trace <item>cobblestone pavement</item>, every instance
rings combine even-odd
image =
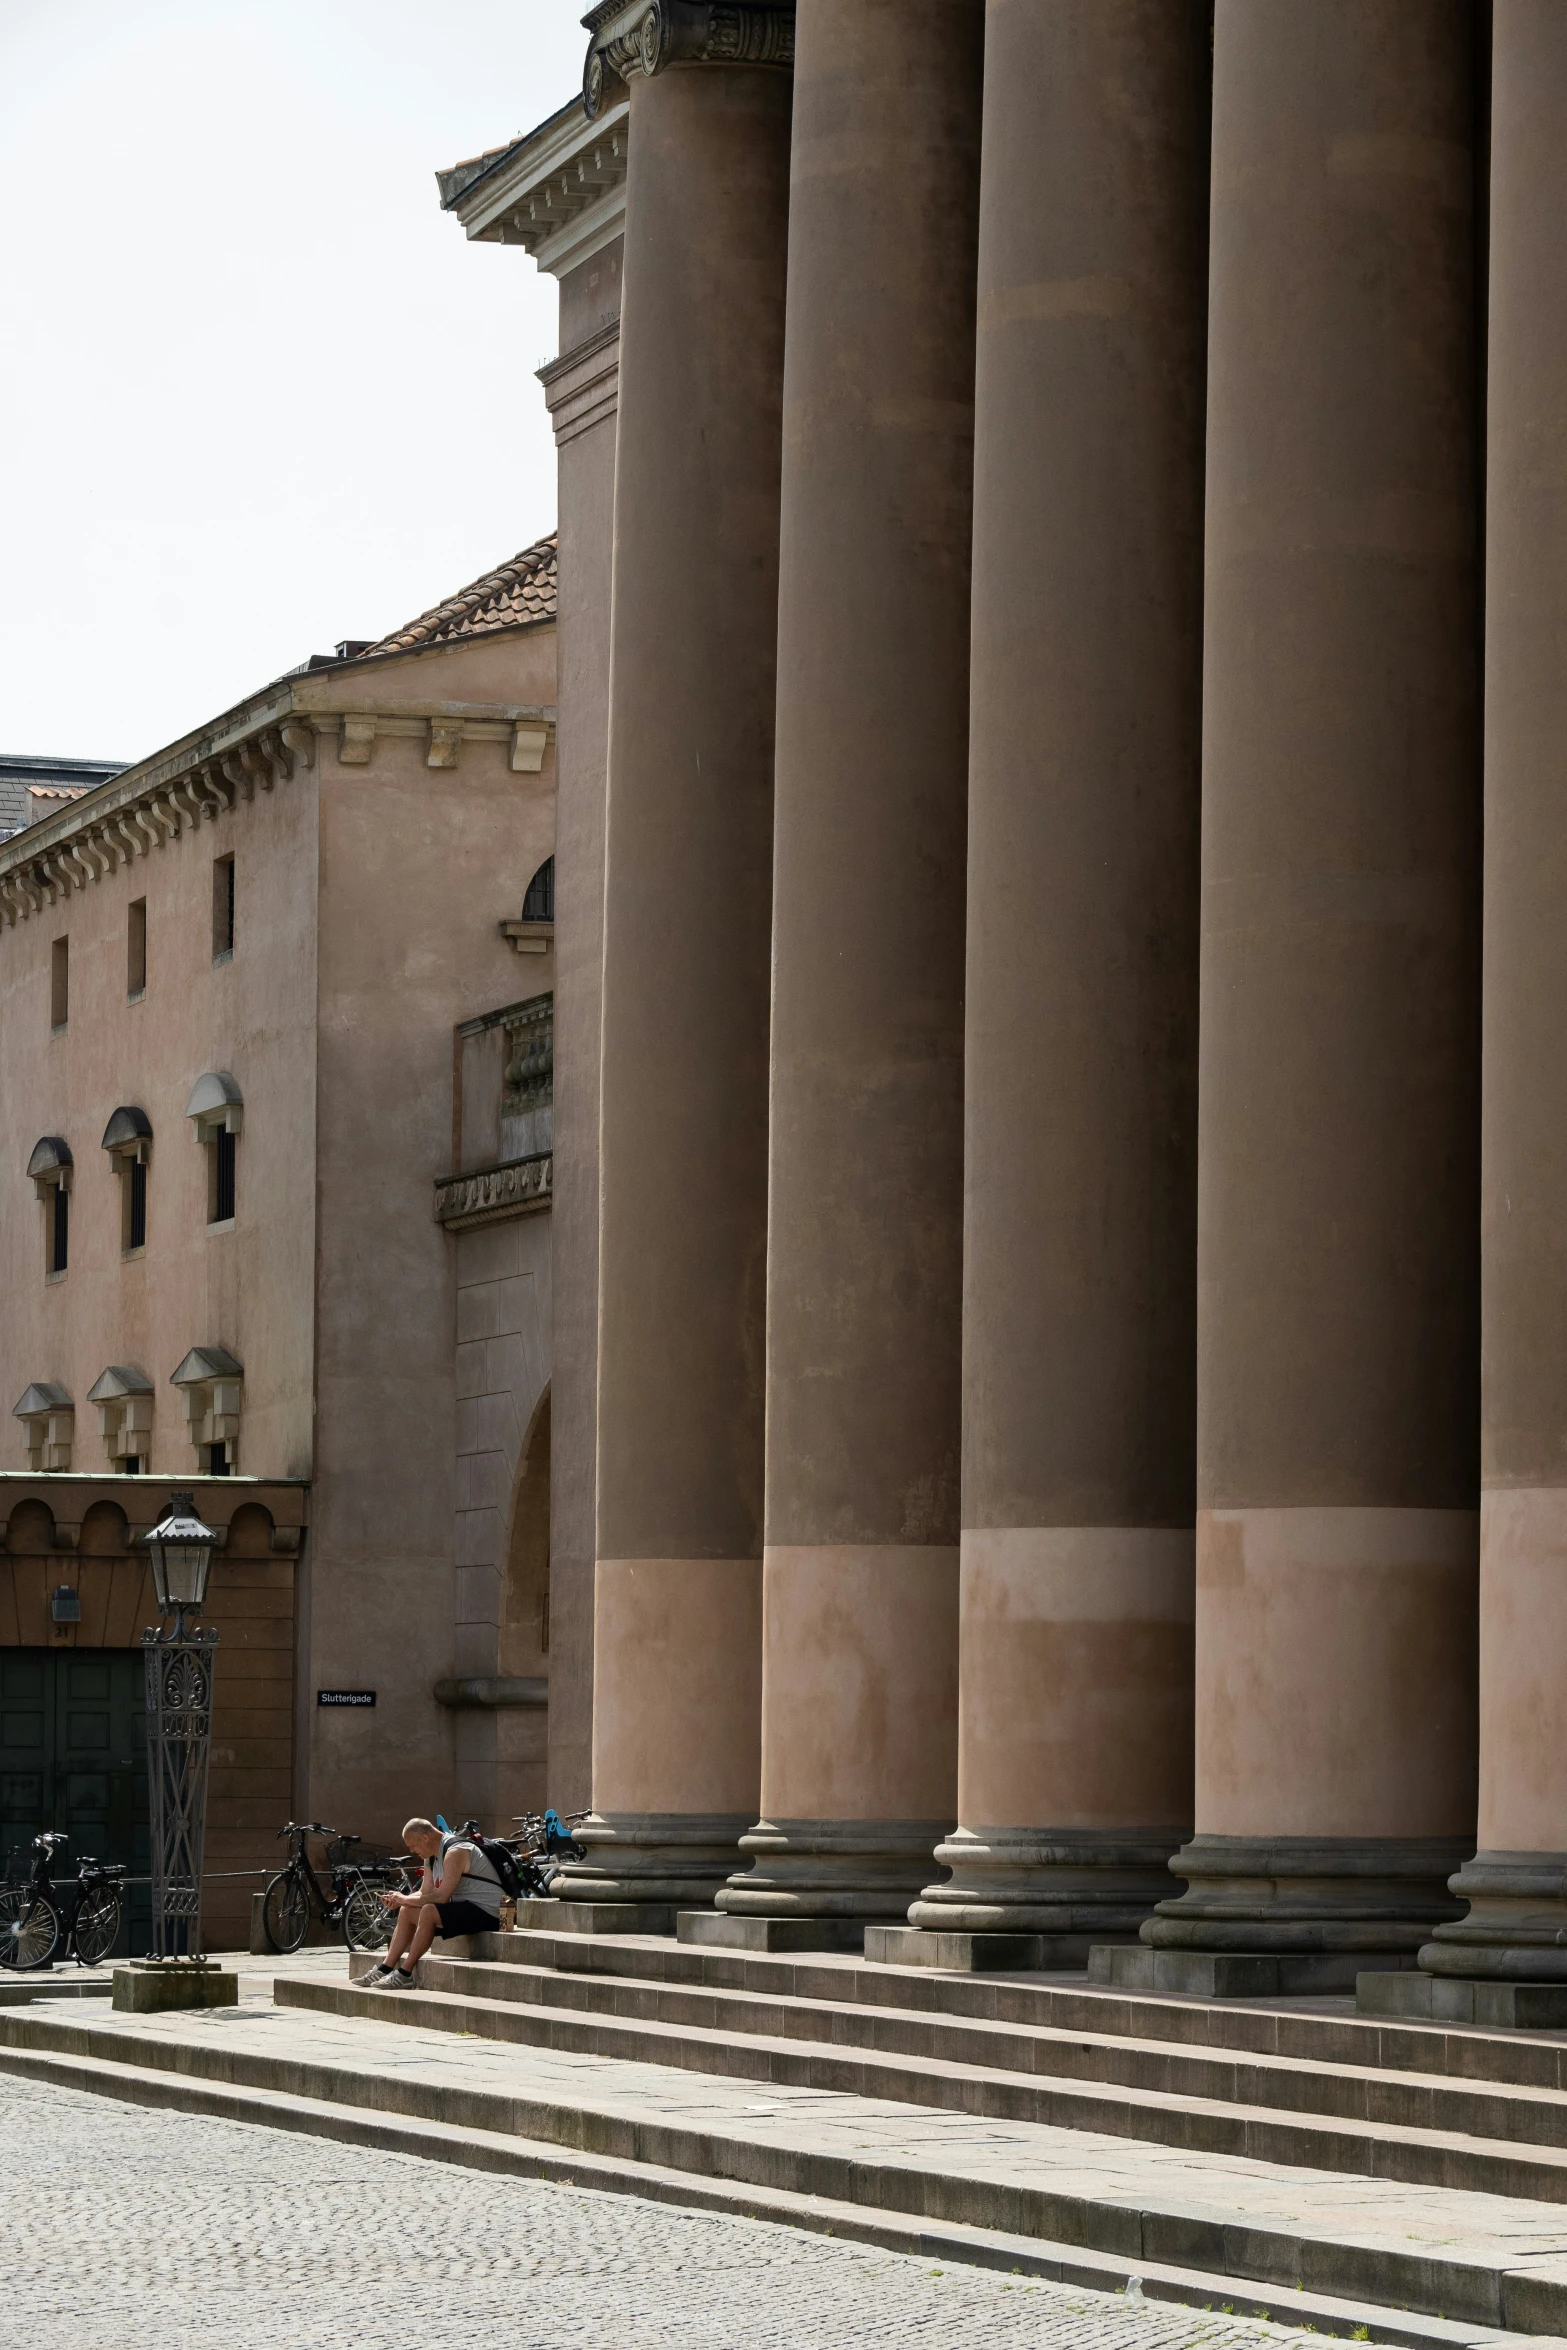
[[[156,2342],[159,2350],[407,2350],[411,2344],[457,2350],[831,2350],[969,2350],[1188,2350],[1257,2350],[1305,2343],[1306,2336],[1277,2327],[928,2262],[751,2222],[538,2182],[497,2179],[389,2151],[363,2149],[208,2117],[149,2110],[82,2092],[0,2076],[5,2225],[0,2231],[0,2289],[27,2350],[121,2350],[128,2341]]]

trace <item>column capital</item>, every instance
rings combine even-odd
[[[582,19],[591,39],[584,72],[584,107],[590,122],[618,98],[621,88],[634,74],[655,75],[671,64],[746,64],[792,69],[794,60],[795,0],[601,0]]]

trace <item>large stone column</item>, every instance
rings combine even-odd
[[[1473,1906],[1461,1922],[1440,1927],[1420,1961],[1437,1975],[1491,1979],[1480,2020],[1561,2022],[1567,2003],[1561,1991],[1521,2004],[1502,1986],[1523,1980],[1567,1985],[1567,1290],[1567,1100],[1561,1049],[1567,1006],[1567,660],[1567,247],[1567,14],[1555,0],[1497,0],[1494,18],[1489,331],[1485,745],[1486,783],[1482,1269],[1480,1780],[1477,1854],[1453,1882]]]
[[[558,1809],[576,1811],[591,1800],[598,1305],[598,1200],[609,625],[611,606],[619,318],[573,343],[563,332],[561,356],[541,373],[556,436],[559,523],[557,796],[553,1150],[554,1196],[551,1218],[552,1443],[550,1533],[549,1792]],[[613,249],[580,267],[579,277],[602,271],[617,313],[622,251]],[[563,325],[568,314],[569,280],[562,293]]]
[[[962,1008],[975,263],[983,0],[801,0],[795,84],[780,583],[768,1348],[763,1820],[745,1842],[756,1861],[721,1897],[732,1917],[901,1918],[955,1812],[960,1344]]]
[[[717,61],[703,32],[657,9],[619,12],[589,67],[590,96],[607,68],[630,75],[631,103],[616,484],[604,932],[593,1796],[589,1865],[571,1873],[575,1897],[662,1905],[705,1901],[733,1864],[736,1839],[755,1817],[759,1772],[763,1343],[767,1157],[768,983],[780,429],[789,126],[788,11],[739,10],[746,62]]]
[[[1479,878],[1474,7],[1459,0],[1218,0],[1215,58],[1207,505],[1199,1210],[1196,1836],[1172,1866],[1190,1885],[1142,1930],[1170,1987],[1256,1989],[1344,1985],[1362,1967],[1410,1965],[1431,1924],[1454,1912],[1444,1879],[1471,1847],[1475,1764]]]
[[[989,0],[979,259],[967,970],[961,1675],[958,1832],[935,1856],[952,1871],[909,1912],[917,1927],[1054,1936],[1032,1962],[1086,1960],[1089,1936],[1133,1932],[1169,1886],[1166,1862],[1191,1826],[1196,1122],[1204,353],[1208,171],[1208,8],[1203,0]]]

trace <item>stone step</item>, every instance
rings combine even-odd
[[[1094,1988],[1080,1972],[1055,1976],[946,1974],[923,1968],[900,1969],[822,1953],[807,1959],[698,1948],[652,1938],[570,1934],[532,1929],[475,1940],[471,1953],[503,1963],[551,1967],[559,1972],[761,1993],[1171,2044],[1297,2058],[1306,2062],[1445,2076],[1567,2092],[1567,2033],[1498,2031],[1452,2022],[1414,2023],[1357,2015],[1350,1998],[1239,2003]]]
[[[1152,2145],[1329,2172],[1356,2173],[1417,2185],[1567,2205],[1567,2148],[1518,2145],[1452,2131],[1278,2111],[1165,2091],[1032,2078],[973,2065],[621,2018],[427,1990],[364,1990],[348,1982],[278,1980],[274,1993],[277,2005],[553,2050],[861,2097],[1136,2140]]]
[[[1567,2095],[1557,2089],[1508,2086],[1359,2065],[1222,2050],[1041,2025],[1024,2026],[750,1990],[720,1990],[498,1962],[431,1956],[421,1964],[420,1984],[436,1992],[683,2028],[705,2034],[752,2034],[787,2043],[817,2042],[904,2059],[1178,2096],[1242,2107],[1468,2136],[1526,2146],[1567,2148]],[[351,1979],[360,1980],[374,1962],[360,1957],[350,1961]]]
[[[150,2107],[203,2114],[576,2189],[633,2195],[662,2204],[790,2227],[949,2265],[970,2265],[1111,2294],[1123,2294],[1134,2275],[1145,2300],[1211,2310],[1221,2297],[1243,2315],[1318,2334],[1395,2346],[1395,2350],[1546,2350],[1560,2338],[1384,2309],[1376,2304],[1244,2279],[955,2223],[943,2223],[769,2186],[741,2185],[644,2162],[581,2154],[553,2144],[427,2119],[412,2123],[364,2108],[267,2088],[241,2087],[99,2058],[0,2047],[0,2071]]]
[[[1183,2279],[1189,2297],[1374,2339],[1409,2339],[1408,2311],[1427,2320],[1412,2338],[1477,2343],[1522,2336],[1561,2338],[1567,2325],[1567,2223],[1559,2207],[1266,2166],[955,2112],[912,2114],[889,2101],[777,2086],[762,2103],[747,2080],[673,2078],[659,2067],[515,2049],[392,2024],[385,2011],[411,1995],[389,1994],[374,2018],[355,2022],[288,2008],[90,2022],[39,2007],[0,2013],[0,2065],[75,2058],[115,2095],[142,2093],[159,2102],[191,2102],[200,2091],[279,2126],[312,2127],[311,2110],[412,2128],[406,2147],[465,2160],[450,2133],[467,2133],[470,2151],[499,2142],[487,2159],[538,2161],[540,2176],[566,2176],[557,2148],[604,2165],[633,2165],[637,2191],[665,2172],[709,2194],[725,2182],[745,2210],[802,2197],[853,2210],[863,2226],[917,2225],[922,2244],[947,2231],[993,2259],[996,2239],[1010,2239],[1042,2261],[1093,2254],[1102,2271]]]

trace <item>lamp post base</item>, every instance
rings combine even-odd
[[[135,1960],[113,1968],[112,2006],[116,2010],[142,2013],[184,2009],[237,2006],[239,2002],[238,1973],[207,1959]]]

